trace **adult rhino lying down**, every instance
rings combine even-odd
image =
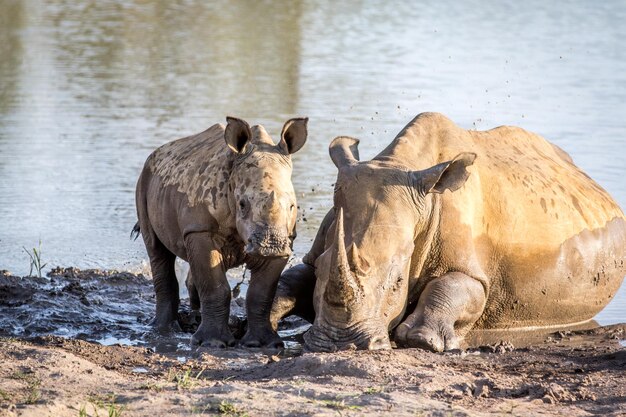
[[[282,341],[270,326],[269,315],[279,276],[286,264],[296,232],[296,199],[291,181],[292,165],[290,156],[304,145],[307,135],[307,118],[291,119],[284,124],[280,142],[276,146],[262,126],[250,127],[244,120],[227,117],[227,126],[216,124],[202,133],[165,144],[153,152],[147,160],[137,184],[136,201],[139,220],[133,231],[141,232],[150,260],[156,295],[156,315],[153,324],[162,333],[178,326],[179,289],[174,270],[175,256],[190,262],[190,272],[187,281],[193,308],[201,310],[201,324],[192,338],[192,344],[216,347],[232,346],[235,342],[228,325],[231,291],[225,275],[227,269],[246,263],[251,270],[251,280],[246,299],[249,329],[241,341],[242,346],[282,346]]]
[[[358,162],[357,139],[338,136],[330,145],[330,156],[339,170],[334,192],[334,208],[328,213],[304,262],[282,274],[272,314],[273,322],[292,312],[315,321],[304,337],[309,349],[320,351],[350,348],[371,349],[390,348],[390,332],[397,345],[441,351],[456,348],[469,329],[525,328],[566,325],[589,320],[612,299],[625,275],[626,223],[623,213],[609,195],[574,164],[565,152],[536,135],[516,127],[500,127],[484,132],[463,130],[440,114],[422,113],[409,123],[383,152],[370,161]]]

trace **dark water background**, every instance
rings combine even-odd
[[[302,212],[295,252],[302,257],[330,203],[335,169],[327,155],[328,142],[341,133],[360,137],[362,159],[372,158],[413,116],[423,111],[440,111],[465,128],[487,129],[504,124],[517,125],[541,134],[569,152],[577,163],[626,207],[626,46],[626,5],[621,1],[587,2],[442,1],[420,2],[354,1],[339,2],[223,1],[39,1],[0,0],[0,266],[20,275],[28,273],[29,260],[22,247],[33,248],[41,240],[42,260],[51,265],[146,270],[145,253],[141,241],[131,242],[127,235],[135,222],[134,185],[146,157],[156,147],[172,139],[196,133],[232,114],[264,125],[276,139],[284,120],[297,115],[310,116],[309,142],[295,158],[294,182]],[[597,318],[603,325],[626,319],[626,292],[625,288]]]

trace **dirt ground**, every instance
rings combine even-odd
[[[399,349],[372,352],[302,353],[294,341],[284,353],[246,349],[208,350],[201,348],[192,352],[187,346],[188,334],[165,345],[149,342],[143,346],[103,345],[90,340],[137,340],[151,311],[138,311],[151,306],[150,281],[140,276],[92,271],[86,274],[74,269],[65,269],[50,278],[18,278],[6,273],[0,279],[0,416],[165,416],[202,415],[251,416],[268,415],[293,416],[428,415],[445,416],[468,415],[626,415],[626,324],[595,328],[590,330],[562,331],[534,338],[530,346],[507,336],[504,341],[444,354],[436,354],[417,349]],[[135,317],[120,295],[128,291],[135,300]],[[50,336],[45,333],[66,334],[71,337]],[[116,302],[103,300],[103,291],[111,298]]]

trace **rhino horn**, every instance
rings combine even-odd
[[[263,208],[268,212],[272,212],[277,210],[278,203],[278,199],[274,190],[269,194],[269,195],[263,205]]]
[[[334,240],[331,247],[330,272],[324,295],[325,299],[332,304],[345,306],[347,303],[355,301],[360,291],[360,287],[355,275],[351,272],[345,245],[345,235],[343,223],[343,209],[339,208],[336,220]]]

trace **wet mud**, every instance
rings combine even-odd
[[[47,278],[17,277],[7,273],[0,274],[0,399],[0,415],[19,416],[107,415],[113,409],[125,416],[162,415],[445,415],[622,415],[626,413],[626,324],[584,329],[555,329],[549,332],[473,334],[468,348],[439,355],[414,348],[372,352],[350,351],[326,354],[303,352],[299,342],[308,325],[294,318],[282,324],[281,335],[289,339],[284,352],[257,349],[191,350],[188,341],[197,324],[197,317],[183,300],[180,319],[185,331],[167,338],[153,334],[148,324],[155,308],[151,279],[135,274],[70,268],[53,270]],[[246,325],[242,297],[233,300],[231,326],[240,335]]]
[[[162,343],[152,332],[148,324],[154,311],[154,292],[150,280],[142,275],[111,271],[88,270],[84,271],[74,268],[55,268],[45,278],[31,277],[18,277],[5,273],[0,278],[0,335],[25,338],[43,335],[54,335],[92,341],[107,345],[115,344],[152,346],[156,350],[176,350],[178,344],[183,345],[185,341],[182,337],[174,337]]]
[[[125,272],[94,270],[82,270],[75,268],[55,268],[45,277],[16,277],[5,271],[0,272],[0,336],[27,338],[44,335],[53,335],[95,342],[105,345],[117,344],[147,347],[159,353],[183,356],[190,354],[189,340],[199,325],[200,318],[197,311],[191,311],[188,299],[182,299],[179,315],[179,323],[184,331],[167,336],[159,335],[153,332],[149,324],[153,317],[155,309],[155,297],[151,279],[139,274]],[[280,334],[286,338],[287,352],[292,355],[300,350],[299,335],[308,327],[305,321],[292,318],[281,324]],[[229,324],[236,338],[242,337],[246,330],[245,299],[237,295],[238,289],[233,294]]]

